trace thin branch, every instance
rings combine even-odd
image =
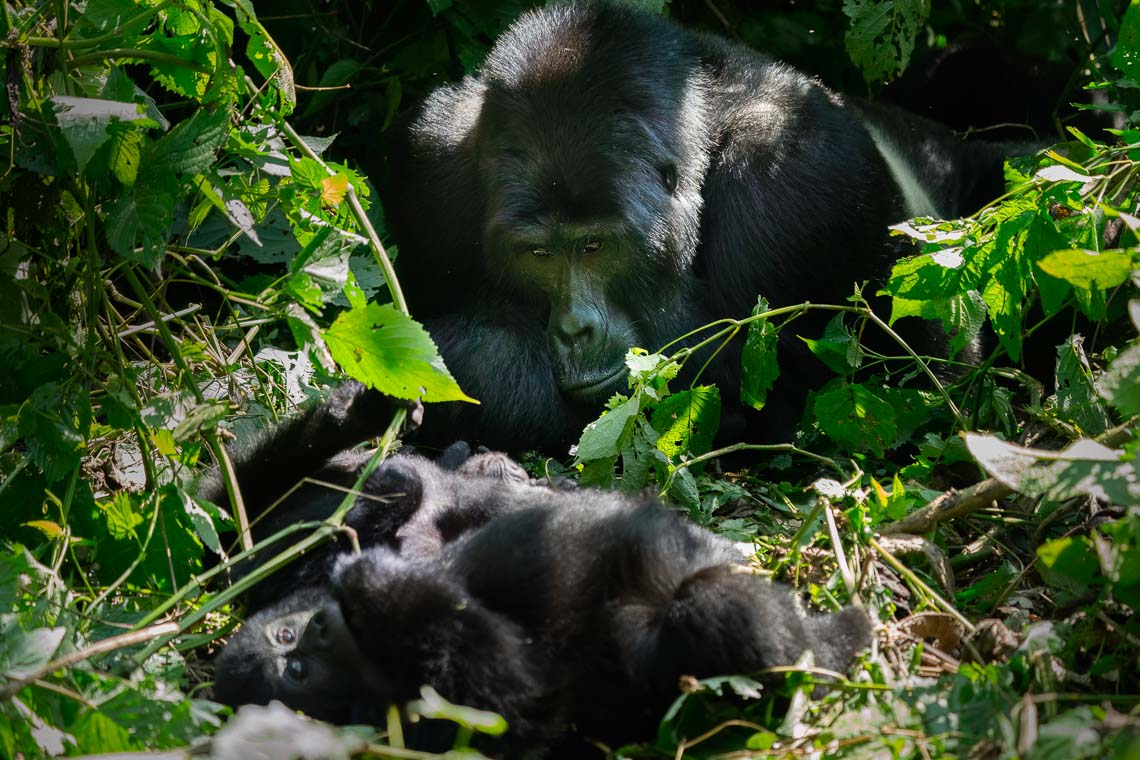
[[[54,660],[31,674],[12,681],[0,689],[0,701],[11,699],[30,683],[40,679],[57,670],[64,669],[95,656],[177,632],[179,628],[177,622],[169,621],[140,630],[128,632],[107,638]]]
[[[925,506],[905,516],[899,520],[879,527],[878,532],[884,535],[927,533],[941,523],[967,515],[989,506],[1013,492],[1010,488],[991,478],[963,490],[951,489],[934,498]]]

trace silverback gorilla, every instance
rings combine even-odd
[[[454,404],[433,413],[423,434],[433,442],[471,437],[496,448],[538,447],[562,454],[610,394],[625,388],[624,354],[633,345],[653,349],[715,318],[747,315],[760,293],[776,305],[843,302],[856,282],[881,278],[893,257],[886,227],[916,214],[951,216],[973,211],[1002,189],[999,146],[963,143],[942,126],[885,107],[846,99],[795,70],[723,39],[682,29],[659,17],[608,4],[581,2],[544,7],[520,17],[499,39],[478,74],[434,91],[411,121],[405,145],[393,152],[389,203],[404,283],[415,315],[424,318],[454,376],[482,406]],[[798,419],[803,393],[821,380],[822,367],[790,333],[782,341],[781,384],[770,401],[764,428],[781,435]],[[704,377],[719,383],[726,399],[737,395],[739,349],[721,357]],[[823,321],[805,317],[795,323],[816,338]],[[740,419],[741,409],[726,409],[725,421]]]
[[[449,515],[467,527],[462,532],[435,531],[435,544],[379,542],[359,556],[340,553],[326,580],[295,592],[250,618],[217,660],[215,694],[227,704],[266,703],[274,698],[315,717],[340,722],[382,724],[388,704],[405,704],[429,684],[451,701],[500,713],[509,721],[508,736],[491,750],[509,756],[570,744],[570,733],[613,744],[649,736],[677,692],[680,675],[758,674],[767,667],[793,664],[808,649],[819,667],[842,672],[871,637],[868,616],[854,607],[826,616],[805,616],[789,591],[749,572],[732,544],[646,498],[634,499],[595,490],[557,491],[490,474],[504,463],[491,455],[451,472],[421,458],[398,456],[380,465],[375,483],[398,483],[406,522],[442,526],[448,521],[418,520],[420,513]],[[423,720],[408,728],[410,744],[435,751],[449,747],[454,725]],[[371,505],[372,520],[383,526],[384,505]],[[372,492],[371,479],[362,498],[393,494]]]

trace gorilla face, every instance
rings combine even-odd
[[[558,389],[569,400],[593,406],[624,386],[624,357],[629,347],[648,344],[658,337],[639,328],[654,324],[671,297],[669,285],[690,273],[700,209],[699,181],[707,159],[689,122],[697,116],[686,108],[686,95],[661,87],[642,89],[614,71],[626,72],[607,42],[572,33],[567,37],[549,37],[549,48],[534,48],[526,61],[505,62],[492,55],[486,70],[487,87],[477,132],[480,145],[478,165],[486,200],[483,244],[488,275],[505,282],[545,320],[547,345]],[[550,56],[563,57],[563,68],[544,68],[538,63]]]
[[[376,705],[387,704],[376,696],[383,694],[382,681],[369,665],[369,660],[362,655],[348,629],[338,604],[323,591],[312,589],[299,592],[282,603],[252,617],[219,656],[215,694],[220,701],[234,705],[247,703],[264,704],[275,699],[319,719],[342,723],[370,720]]]

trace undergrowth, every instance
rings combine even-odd
[[[381,62],[345,58],[324,69],[322,87],[367,82],[373,93],[356,102],[328,89],[311,94],[300,114],[290,62],[247,0],[100,0],[0,5],[7,88],[0,134],[0,358],[0,757],[165,750],[292,755],[420,757],[380,729],[332,729],[281,709],[229,711],[210,700],[211,657],[241,619],[240,590],[215,581],[227,564],[266,547],[233,546],[228,537],[242,519],[194,497],[199,477],[227,440],[266,428],[347,373],[393,396],[442,401],[466,398],[442,366],[431,340],[409,316],[391,267],[380,204],[361,171],[329,158],[331,138],[299,134],[291,125],[334,103],[361,108],[387,128],[408,90],[427,88],[430,64],[453,54],[464,67],[476,66],[488,38],[519,9],[480,14],[478,3],[429,3],[464,43],[450,50],[429,36]],[[874,644],[845,678],[800,667],[786,669],[785,701],[761,700],[754,673],[684,683],[656,738],[617,753],[627,757],[963,757],[1078,758],[1140,756],[1140,488],[1135,430],[1140,409],[1140,215],[1137,202],[1140,138],[1133,111],[1140,74],[1140,7],[1132,4],[1123,19],[1105,18],[1118,42],[1092,69],[1126,126],[1097,138],[1071,129],[1065,142],[1007,165],[1008,195],[966,220],[912,220],[895,231],[915,240],[915,255],[898,263],[885,287],[893,313],[876,314],[857,290],[848,303],[772,309],[761,299],[751,317],[709,325],[701,336],[710,347],[745,338],[743,388],[671,387],[695,349],[630,352],[631,389],[613,398],[565,461],[529,459],[535,473],[628,490],[651,488],[695,520],[742,543],[761,570],[792,584],[820,610],[861,602],[878,621]],[[835,318],[808,347],[836,376],[810,397],[799,435],[784,444],[712,446],[722,393],[760,409],[779,368],[776,334],[805,309],[828,309]],[[926,19],[922,3],[845,3],[848,50],[869,81],[903,69]],[[893,327],[914,318],[939,320],[958,349],[981,337],[992,349],[979,366],[949,368],[912,350]],[[287,535],[271,548],[284,561],[335,531],[335,521],[298,543]],[[421,709],[464,723],[472,715],[437,698]],[[860,340],[869,330],[885,336],[891,354],[875,353]],[[833,684],[825,697],[811,697],[821,679]]]

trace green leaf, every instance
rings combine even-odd
[[[1058,346],[1055,374],[1057,391],[1045,408],[1077,428],[1081,434],[1091,436],[1099,434],[1111,426],[1112,422],[1093,381],[1092,372],[1083,348],[1083,336],[1074,335]]]
[[[1086,494],[1123,505],[1140,503],[1140,479],[1135,460],[1125,459],[1120,451],[1113,450],[1091,440],[1081,439],[1062,451],[1046,451],[1016,446],[992,436],[969,433],[965,435],[968,449],[987,473],[1011,489],[1030,496],[1043,496],[1053,501],[1059,501],[1079,495]]]
[[[821,429],[845,450],[854,451],[869,449],[879,456],[894,443],[897,434],[896,413],[892,406],[861,384],[841,382],[830,386],[816,396],[813,406],[813,413]]]
[[[640,396],[636,395],[615,408],[603,413],[601,417],[585,427],[576,448],[576,456],[579,461],[584,462],[617,457],[629,444],[632,439],[632,423],[640,411]]]
[[[151,266],[161,258],[168,231],[172,224],[175,201],[178,195],[178,186],[174,177],[148,175],[145,182],[136,182],[134,186],[121,191],[117,200],[108,213],[105,225],[107,240],[113,250],[130,261],[137,261],[146,266]]]
[[[105,34],[113,31],[120,35],[138,32],[151,22],[153,17],[139,11],[143,10],[135,0],[91,0],[86,4],[81,17],[82,23],[89,25],[97,32]],[[130,27],[125,26],[125,21],[139,14],[142,18]]]
[[[847,374],[862,365],[863,351],[857,340],[845,326],[842,314],[838,314],[828,323],[819,341],[799,336],[813,354],[837,374]]]
[[[1099,378],[1098,387],[1103,398],[1123,415],[1131,416],[1140,414],[1140,344],[1133,344],[1124,349],[1110,364],[1104,374]]]
[[[50,481],[56,481],[71,473],[78,465],[85,441],[77,416],[78,411],[67,398],[66,391],[56,383],[45,383],[34,391],[19,411],[18,428],[32,459]]]
[[[457,401],[479,402],[463,393],[444,365],[435,344],[421,325],[392,306],[372,303],[363,308],[352,309],[341,314],[323,335],[331,355],[349,376],[392,397],[404,399],[422,399],[428,402]]]
[[[110,502],[100,502],[98,506],[106,521],[107,532],[112,538],[119,539],[135,538],[136,534],[136,528],[144,522],[143,515],[136,511],[133,504],[131,495],[125,491],[118,491],[113,496]]]
[[[930,9],[929,0],[844,0],[843,11],[852,21],[845,37],[847,51],[851,59],[862,71],[866,82],[890,81],[905,69],[912,54],[917,36],[922,29]]]
[[[131,743],[130,733],[123,727],[99,711],[91,708],[86,708],[71,728],[71,732],[77,743],[78,748],[85,753],[105,753],[128,752],[142,748]]]
[[[128,186],[134,184],[139,168],[142,139],[142,133],[137,127],[119,122],[114,122],[108,126],[107,131],[111,138],[108,160],[109,168],[121,183]]]
[[[1043,579],[1052,586],[1063,589],[1078,596],[1084,593],[1099,573],[1099,565],[1094,547],[1086,537],[1065,537],[1047,542],[1038,547],[1037,556],[1041,564]]]
[[[1035,217],[1030,212],[1021,212],[1000,224],[994,239],[991,254],[984,262],[987,277],[981,290],[994,329],[1002,346],[1014,361],[1020,360],[1023,336],[1022,318],[1031,282],[1021,255],[1029,227]]]
[[[767,319],[749,323],[746,338],[742,353],[742,375],[740,393],[741,403],[758,410],[762,409],[766,402],[766,396],[780,373],[777,361],[778,329]],[[761,296],[751,312],[753,316],[769,311],[768,301]]]
[[[429,686],[422,686],[421,691],[421,699],[408,704],[409,712],[426,718],[449,720],[469,729],[485,734],[495,736],[503,735],[507,728],[507,722],[496,713],[457,705],[450,703]]]
[[[81,173],[93,155],[111,136],[107,129],[112,122],[141,122],[149,126],[159,126],[147,117],[143,107],[133,102],[122,102],[91,98],[64,96],[54,96],[51,100],[56,121],[67,144],[75,158],[78,169]]]
[[[1086,250],[1070,249],[1056,251],[1044,257],[1038,264],[1043,271],[1076,287],[1086,290],[1102,290],[1115,287],[1127,281],[1132,268],[1132,255],[1126,250],[1114,249],[1098,252]]]
[[[195,175],[204,173],[214,163],[216,152],[225,142],[229,126],[229,113],[224,107],[213,110],[199,109],[188,119],[177,125],[167,134],[147,147],[143,154],[143,163],[152,170],[168,174]]]
[[[0,674],[8,678],[21,678],[35,673],[47,664],[59,647],[67,630],[65,627],[40,628],[24,631],[15,615],[3,614],[0,619]]]
[[[1140,83],[1140,3],[1133,1],[1129,5],[1120,26],[1116,44],[1111,53],[1111,63],[1127,77],[1136,83]]]
[[[702,386],[668,396],[652,411],[651,426],[660,434],[655,446],[674,461],[677,456],[683,454],[701,455],[709,450],[720,422],[721,401],[719,391],[715,386]]]

